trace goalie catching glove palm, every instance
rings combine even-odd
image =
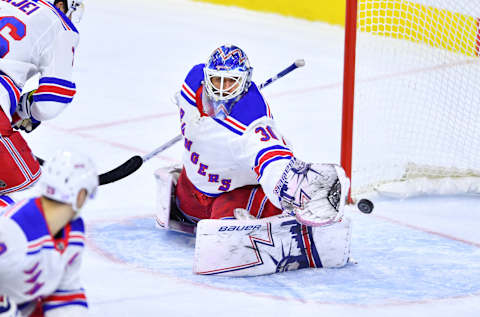
[[[308,226],[319,226],[331,224],[342,220],[347,194],[350,186],[350,182],[341,166],[333,164],[320,164],[306,163],[294,158],[290,162],[276,186],[274,190],[280,200],[281,206],[284,212],[294,215],[299,222]]]

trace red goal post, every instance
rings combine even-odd
[[[480,192],[480,4],[477,0],[347,0],[346,11],[341,162],[352,182],[351,194],[353,198],[372,191],[401,196],[426,193],[441,194]]]

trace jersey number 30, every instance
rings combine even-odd
[[[271,138],[279,140],[278,139],[277,137],[270,126],[266,126],[266,128],[261,127],[257,127],[254,132],[261,135],[261,139],[260,140],[265,142],[270,140]]]
[[[12,16],[0,17],[0,58],[3,58],[9,53],[10,49],[9,41],[2,35],[5,28],[7,28],[11,31],[7,33],[15,40],[20,41],[25,37],[26,33],[26,25],[21,21],[15,17]]]

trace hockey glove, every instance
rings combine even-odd
[[[340,221],[343,216],[346,199],[350,183],[343,170],[340,166],[332,164],[308,164],[294,158],[288,165],[275,189],[276,193],[279,197],[283,211],[296,216],[297,220],[304,225],[313,226],[319,226],[331,224]]]
[[[33,103],[33,95],[35,91],[31,91],[22,95],[19,102],[17,106],[17,111],[13,114],[12,119],[12,127],[16,129],[25,131],[29,133],[39,126],[41,122],[32,117],[31,110]]]

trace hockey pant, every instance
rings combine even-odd
[[[248,210],[252,216],[259,218],[263,218],[281,214],[282,210],[273,205],[267,198],[260,185],[252,185],[246,186],[224,193],[217,197],[211,197],[204,194],[198,190],[189,180],[184,170],[182,170],[176,188],[175,196],[178,209],[191,221],[196,222],[202,219],[234,219],[234,214],[233,212],[235,208],[242,208]]]
[[[40,166],[26,142],[19,132],[14,132],[6,115],[0,110],[0,195],[2,195],[25,189],[34,184],[39,178],[41,173]]]

